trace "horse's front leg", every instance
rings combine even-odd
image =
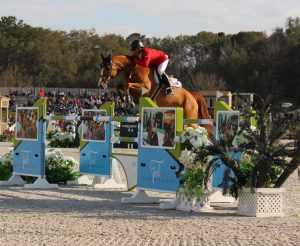
[[[135,97],[140,97],[142,96],[143,88],[144,90],[149,92],[150,90],[150,88],[148,88],[143,84],[131,83],[129,83],[125,86],[127,87],[127,91],[132,95]]]

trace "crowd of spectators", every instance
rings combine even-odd
[[[71,92],[66,93],[61,91],[55,90],[45,93],[42,89],[37,96],[34,96],[32,92],[28,91],[27,95],[21,95],[14,93],[9,94],[10,100],[10,110],[15,112],[17,106],[29,107],[33,105],[36,100],[40,97],[47,97],[47,113],[54,115],[81,115],[83,109],[99,109],[101,105],[108,101],[115,101],[115,115],[137,115],[138,110],[133,98],[129,95],[126,95],[120,92],[114,90],[107,92],[103,92],[99,97],[91,93],[76,94]]]
[[[72,93],[68,93],[68,95],[61,93],[54,95],[47,95],[48,100],[47,109],[48,112],[54,114],[70,115],[71,114],[81,115],[83,109],[100,109],[101,105],[108,101],[115,101],[115,115],[136,115],[136,109],[135,104],[131,96],[127,96],[119,92],[112,91],[110,92],[103,92],[100,96],[90,95],[84,94],[86,95],[73,95]]]

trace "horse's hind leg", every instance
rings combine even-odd
[[[191,94],[193,95],[197,103],[198,107],[198,118],[201,119],[211,119],[211,117],[208,111],[207,105],[204,97],[198,92],[192,92]],[[207,130],[209,135],[212,136],[213,136],[213,127],[212,125],[204,124],[203,127],[205,127]]]
[[[194,98],[189,98],[188,101],[187,99],[183,108],[184,110],[184,118],[187,119],[198,119],[198,107],[197,103]],[[187,124],[187,126],[190,126],[196,128],[198,127],[198,124]]]

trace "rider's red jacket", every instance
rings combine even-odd
[[[139,56],[134,56],[134,61],[135,63],[144,67],[148,67],[151,65],[155,65],[157,66],[168,59],[168,56],[163,52],[162,51],[149,48],[144,48],[143,47],[142,52]]]

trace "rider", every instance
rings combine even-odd
[[[168,96],[174,94],[173,90],[170,84],[168,77],[165,72],[165,70],[169,61],[168,56],[163,52],[162,51],[144,47],[143,43],[139,40],[135,40],[131,42],[131,50],[133,54],[135,63],[144,67],[150,67],[148,66],[153,65],[157,68],[157,72],[159,75],[160,85],[164,84],[166,88],[166,93]]]

